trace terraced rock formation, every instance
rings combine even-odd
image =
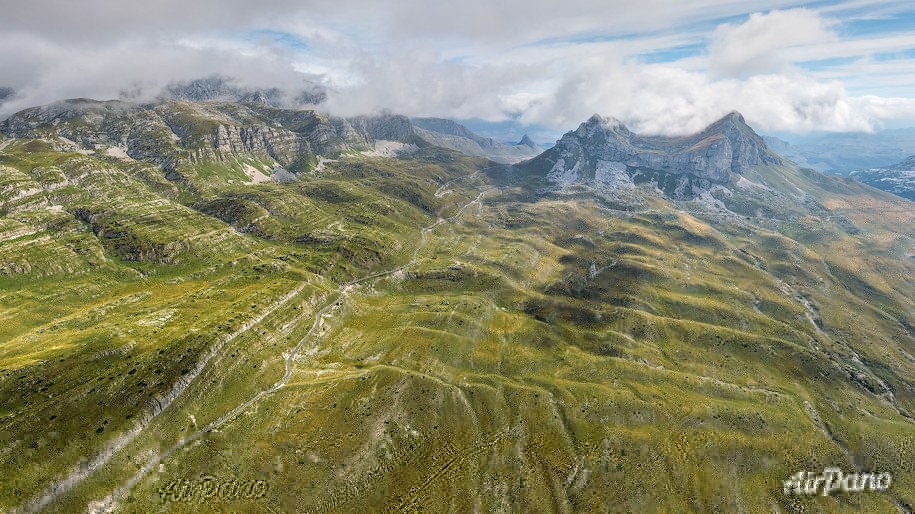
[[[903,512],[915,504],[913,420],[915,413],[915,284],[915,215],[907,201],[848,179],[832,178],[779,160],[733,115],[691,139],[642,138],[599,119],[566,136],[557,151],[511,166],[417,141],[382,153],[376,142],[403,140],[412,124],[404,118],[338,120],[320,115],[235,104],[170,102],[147,106],[74,102],[66,106],[27,111],[6,122],[0,146],[0,510],[15,512],[761,512]],[[783,494],[783,481],[798,472],[831,467],[893,473],[889,491],[807,497]],[[554,173],[560,158],[572,166]]]

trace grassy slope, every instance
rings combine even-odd
[[[416,264],[399,274],[358,285],[331,312],[318,336],[307,340],[289,383],[222,427],[174,453],[117,503],[123,512],[277,511],[592,512],[827,511],[831,512],[892,511],[892,498],[914,504],[912,424],[900,414],[915,411],[912,387],[912,259],[913,216],[902,203],[840,182],[816,183],[817,177],[788,168],[773,176],[760,169],[754,181],[789,180],[814,194],[818,209],[784,211],[780,222],[752,218],[758,206],[738,193],[728,206],[749,216],[728,218],[659,203],[660,210],[623,214],[588,196],[535,198],[528,186],[491,189],[455,221],[432,230]],[[3,181],[24,181],[55,159],[92,162],[116,187],[96,183],[65,198],[47,193],[65,209],[58,224],[39,223],[46,207],[9,209],[4,222],[42,228],[25,239],[52,233],[56,266],[18,238],[4,241],[0,253],[40,264],[2,280],[2,327],[0,403],[2,508],[22,503],[132,426],[150,395],[161,394],[218,339],[274,305],[256,326],[228,341],[183,395],[99,470],[48,507],[50,511],[77,512],[124,484],[148,459],[276,381],[283,372],[281,350],[295,345],[310,330],[316,310],[337,297],[335,283],[408,261],[423,227],[476,197],[489,177],[455,182],[443,198],[433,194],[441,183],[482,165],[430,150],[409,161],[345,158],[325,173],[288,185],[199,185],[185,207],[170,200],[153,209],[148,202],[164,199],[151,178],[123,164],[12,147],[0,154],[0,164],[19,159],[18,172],[4,170]],[[857,465],[894,473],[892,493],[800,498],[781,495],[781,481],[797,471]],[[265,479],[271,486],[265,499],[164,502],[158,490],[176,478],[196,479],[204,473],[227,479]],[[101,237],[70,213],[85,203],[108,214],[106,232],[135,234],[129,245]],[[120,201],[85,199],[86,190],[126,191]],[[136,253],[175,239],[192,241],[179,247]],[[302,283],[306,286],[284,303],[275,302]]]

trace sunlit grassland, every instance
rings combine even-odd
[[[768,509],[772,504],[797,512],[818,508],[842,513],[893,508],[889,498],[871,495],[804,498],[782,496],[780,482],[796,470],[820,470],[827,465],[887,470],[903,476],[911,464],[911,426],[894,409],[851,381],[833,352],[850,346],[863,353],[875,339],[882,346],[901,333],[878,318],[843,317],[856,295],[843,290],[824,296],[830,266],[850,257],[803,246],[774,232],[749,235],[739,227],[722,231],[685,214],[616,216],[593,203],[554,201],[523,203],[493,190],[456,222],[435,228],[417,263],[400,274],[361,286],[340,304],[328,329],[308,347],[289,385],[200,444],[178,454],[167,470],[140,483],[130,500],[139,512],[156,504],[156,489],[171,477],[239,473],[269,480],[273,489],[267,500],[236,504],[238,508],[286,510],[296,508],[317,512],[433,510],[438,511],[726,511]],[[797,295],[808,295],[821,314],[822,333]],[[897,496],[907,498],[908,484],[903,477]],[[837,440],[854,452],[854,463]]]
[[[51,512],[76,512],[114,492],[154,458],[276,383],[283,376],[287,352],[303,341],[287,384],[165,458],[116,504],[122,512],[760,512],[880,512],[893,509],[892,499],[915,503],[913,438],[912,323],[912,220],[890,198],[791,168],[752,171],[747,176],[779,190],[806,189],[813,203],[734,191],[728,217],[656,197],[646,184],[641,211],[587,192],[539,194],[541,185],[506,175],[470,174],[491,164],[426,147],[406,160],[347,155],[288,184],[245,182],[243,163],[269,172],[270,162],[208,163],[183,170],[184,182],[161,181],[149,167],[16,144],[0,154],[2,190],[40,190],[9,203],[0,224],[0,263],[20,263],[0,279],[0,509],[21,505],[101,452],[143,419],[142,428],[108,462],[46,507]],[[795,472],[833,466],[893,472],[892,493],[799,497],[782,495],[782,482]],[[260,500],[164,501],[159,489],[174,479],[266,479],[271,488]],[[195,378],[155,417],[143,417],[189,375]],[[343,282],[409,264],[403,269],[338,291]],[[411,264],[423,227],[448,218],[429,232]],[[334,303],[309,338],[317,311]]]
[[[107,487],[130,475],[141,457],[183,433],[175,428],[208,423],[283,376],[283,352],[294,346],[311,325],[314,312],[336,287],[329,279],[354,277],[409,258],[421,225],[428,223],[440,203],[419,207],[409,202],[422,196],[429,198],[442,181],[459,171],[428,166],[439,173],[421,181],[402,173],[387,182],[391,194],[378,193],[372,184],[362,185],[318,178],[287,186],[264,184],[230,185],[237,168],[215,165],[210,171],[225,174],[227,185],[205,194],[187,184],[167,189],[145,166],[112,159],[56,152],[40,141],[15,143],[1,152],[0,185],[20,197],[4,204],[3,228],[7,230],[0,252],[6,272],[0,279],[0,341],[2,452],[2,507],[21,505],[57,480],[78,472],[125,435],[142,428],[143,438],[121,449],[96,480]],[[250,235],[206,212],[205,203],[218,196],[248,195],[274,220],[270,230]],[[190,375],[194,378],[169,407],[147,427],[152,404],[165,402]],[[88,499],[77,495],[58,506],[65,510]],[[308,239],[300,236],[323,231],[333,235],[325,239]],[[207,359],[198,377],[194,367]]]

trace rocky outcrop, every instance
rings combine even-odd
[[[326,93],[323,88],[315,84],[305,84],[300,91],[287,91],[277,88],[255,88],[242,85],[230,77],[216,75],[184,82],[179,82],[171,84],[165,88],[161,95],[164,99],[204,102],[216,101],[223,102],[235,102],[281,108],[302,105],[318,105],[326,99]]]
[[[23,138],[66,139],[71,146],[75,143],[89,151],[102,147],[118,147],[131,158],[155,163],[173,173],[184,162],[220,161],[243,156],[270,157],[284,167],[314,155],[331,155],[346,151],[373,149],[375,141],[383,139],[408,143],[413,141],[413,127],[407,117],[390,115],[345,119],[326,116],[312,111],[283,110],[259,105],[244,105],[236,103],[167,101],[149,105],[141,105],[117,101],[70,100],[22,111],[10,117],[0,128],[6,136]]]
[[[172,180],[181,180],[181,165],[210,161],[221,162],[247,156],[275,160],[277,164],[294,171],[305,169],[319,156],[333,156],[350,151],[377,151],[377,142],[382,141],[384,148],[393,147],[388,141],[413,149],[421,140],[429,144],[508,163],[535,156],[541,150],[527,144],[504,144],[477,135],[451,120],[425,119],[421,123],[434,131],[421,128],[407,117],[391,114],[345,118],[332,117],[312,110],[286,109],[273,107],[269,90],[242,97],[247,103],[217,101],[225,96],[236,97],[242,91],[223,79],[213,78],[172,87],[171,96],[196,100],[166,100],[151,104],[140,104],[122,101],[68,100],[25,110],[13,115],[0,126],[0,131],[11,137],[44,139],[63,142],[69,150],[92,152],[111,147],[133,159],[157,164],[166,170],[166,177]]]
[[[222,158],[247,154],[268,156],[281,163],[288,163],[295,159],[300,153],[307,152],[309,147],[292,132],[281,128],[276,128],[265,125],[244,126],[228,125],[219,125],[212,134],[212,146],[207,148],[217,158]]]
[[[355,130],[366,135],[369,140],[380,140],[395,141],[405,143],[409,143],[413,142],[414,128],[408,117],[399,115],[383,114],[379,116],[363,116],[349,119],[348,121]]]
[[[736,112],[728,115],[697,134],[681,137],[643,136],[632,132],[618,120],[595,115],[572,132],[565,134],[555,147],[536,158],[520,165],[522,169],[544,175],[558,181],[594,181],[599,170],[608,167],[675,175],[688,175],[712,183],[723,184],[728,182],[731,173],[740,173],[755,165],[781,163],[780,158],[768,150],[764,141],[745,122],[742,116]]]
[[[526,134],[525,134],[517,145],[518,146],[526,146],[535,149],[539,148],[538,147],[538,145]]]

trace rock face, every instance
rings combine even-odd
[[[525,134],[517,145],[518,146],[525,146],[536,149],[539,146],[526,134]]]
[[[729,181],[730,173],[740,173],[752,166],[781,163],[780,158],[768,150],[764,141],[745,122],[742,116],[736,112],[728,115],[697,134],[680,137],[644,136],[632,132],[618,120],[595,115],[572,132],[565,134],[555,146],[538,157],[518,166],[527,171],[545,175],[552,180],[561,182],[578,181],[593,181],[601,175],[601,170],[613,170],[616,175],[621,169],[631,173],[641,172],[689,176],[715,184],[724,184]]]
[[[383,114],[383,115],[371,117],[365,116],[349,119],[348,122],[357,133],[364,134],[369,138],[373,140],[382,140],[402,142],[411,142],[413,135],[414,128],[409,118],[399,115]]]
[[[280,162],[291,162],[298,154],[308,151],[308,145],[298,139],[295,133],[285,129],[263,125],[256,125],[248,127],[232,125],[218,125],[212,137],[212,148],[206,148],[204,153],[211,155],[214,159],[224,158],[231,155],[242,155],[247,154],[266,155]]]
[[[308,110],[286,110],[252,104],[217,102],[164,101],[145,105],[119,101],[100,102],[92,100],[78,99],[27,109],[12,116],[0,124],[0,131],[8,137],[43,138],[90,151],[108,147],[119,149],[131,158],[156,163],[171,173],[182,164],[204,161],[222,161],[239,157],[260,157],[273,159],[281,166],[293,169],[317,156],[374,149],[376,141],[388,140],[406,144],[415,143],[414,129],[408,117],[390,115],[336,118]],[[202,89],[204,97],[212,90]]]
[[[200,102],[214,101],[233,102],[276,107],[288,107],[296,105],[318,105],[326,99],[326,92],[318,85],[309,85],[298,92],[289,92],[276,88],[252,88],[239,85],[234,79],[217,75],[184,82],[174,83],[166,87],[162,94],[163,98],[167,99]]]
[[[47,139],[62,149],[93,152],[110,150],[134,159],[156,163],[165,169],[169,178],[176,179],[181,165],[209,161],[219,162],[244,157],[272,159],[279,165],[292,171],[300,171],[312,166],[317,156],[330,156],[349,151],[375,151],[379,145],[385,148],[415,148],[418,141],[507,163],[536,155],[540,150],[528,146],[503,144],[477,135],[449,120],[428,120],[419,123],[429,128],[425,130],[405,116],[390,114],[344,118],[328,116],[312,110],[282,109],[270,106],[270,101],[226,102],[215,99],[238,92],[220,78],[193,82],[173,94],[201,101],[163,100],[148,105],[122,101],[68,100],[24,110],[0,123],[0,132],[9,137]]]

